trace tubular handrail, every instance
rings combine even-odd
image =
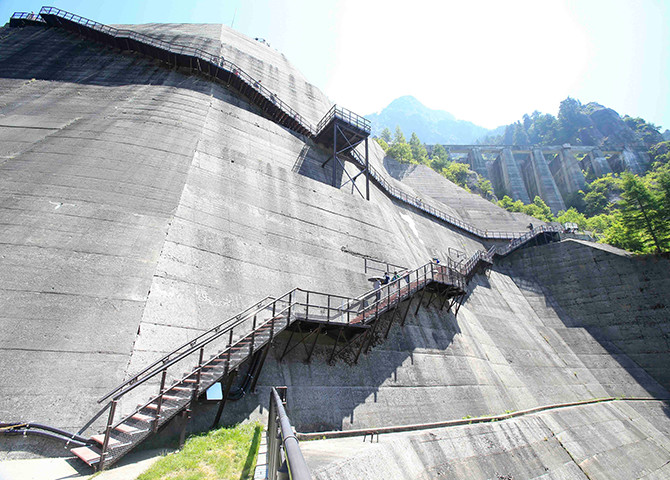
[[[30,12],[14,12],[10,18],[13,19],[25,19],[38,22],[47,23],[39,16],[41,15]]]
[[[225,59],[221,56],[214,54],[203,49],[177,43],[168,42],[149,35],[125,29],[118,29],[54,7],[44,6],[40,11],[40,15],[53,15],[60,18],[77,23],[107,35],[118,38],[125,38],[145,43],[174,54],[191,55],[218,67],[226,69],[239,77],[274,103],[287,114],[306,129],[312,137],[316,133],[312,125],[308,122],[296,111],[271,91],[237,65]]]
[[[316,133],[321,132],[326,125],[335,117],[342,120],[363,131],[367,134],[371,134],[371,122],[366,118],[357,114],[350,110],[336,105],[334,105],[322,118],[317,125],[316,129]]]
[[[314,138],[335,117],[344,120],[368,134],[371,132],[371,124],[369,120],[345,108],[333,105],[320,121],[315,128],[296,111],[271,91],[237,65],[217,55],[200,48],[165,41],[149,35],[125,29],[118,29],[54,7],[44,6],[38,15],[53,15],[74,22],[112,37],[130,39],[159,48],[176,55],[191,55],[216,67],[225,69],[237,76],[250,87],[256,90],[294,120]],[[523,233],[482,230],[432,206],[424,204],[418,197],[414,197],[393,186],[372,166],[368,166],[371,177],[390,195],[431,215],[478,237],[490,240],[496,239],[509,240],[521,237]],[[351,149],[351,156],[360,166],[365,167],[365,162],[356,150]],[[18,12],[14,15],[32,15],[25,12]]]
[[[347,315],[346,321],[336,321],[337,317],[329,318],[328,322],[349,324],[351,320],[351,314],[360,315],[361,311],[376,306],[388,297],[390,293],[382,299],[365,305],[366,300],[376,295],[377,290],[373,289],[355,298],[298,288],[295,288],[277,298],[267,297],[262,301],[255,304],[258,308],[251,308],[231,318],[232,320],[213,328],[196,338],[176,349],[132,377],[133,381],[127,380],[100,399],[98,404],[112,396],[114,400],[118,400],[128,393],[192,354],[232,331],[236,327],[244,323],[262,311],[272,309],[274,316],[266,321],[276,320],[295,306],[304,306],[335,311],[341,316]],[[296,300],[296,294],[300,292],[307,295],[320,296],[343,301],[341,307],[311,304]],[[430,262],[404,275],[396,281],[388,283],[385,287],[396,285],[403,279],[415,274],[418,282],[420,271],[426,279],[430,271],[430,278],[434,281],[435,264]],[[453,270],[457,275],[448,275],[460,288],[465,288],[465,281],[459,277],[460,272]],[[285,303],[282,309],[277,311],[275,306]],[[273,298],[270,303],[263,305],[264,301]],[[292,318],[286,318],[289,323]],[[205,338],[208,333],[212,334]],[[446,269],[450,267],[441,266]],[[193,373],[189,371],[188,376]]]
[[[277,418],[270,418],[269,424],[276,428],[276,420],[278,419],[281,442],[284,448],[285,459],[288,470],[288,477],[292,480],[310,480],[312,477],[306,462],[300,449],[298,441],[285,409],[282,401],[275,387],[271,388],[271,396],[270,415]],[[276,432],[269,432],[271,445],[271,454],[278,446],[276,443]],[[276,470],[279,465],[275,465],[276,461],[271,466],[273,471],[268,473],[268,478],[273,479],[277,478],[277,472]]]
[[[174,354],[176,354],[181,350],[189,346],[197,349],[198,341],[208,334],[216,333],[223,327],[236,320],[238,320],[244,316],[250,311],[259,307],[268,300],[275,300],[274,297],[268,296],[262,300],[244,310],[243,311],[194,338],[155,361],[119,385],[99,399],[98,404],[111,396],[125,386],[136,381],[149,370],[160,364],[164,367]]]
[[[389,183],[375,168],[368,164],[368,169],[371,176],[378,184],[392,196],[425,212],[431,215],[455,226],[465,231],[481,238],[490,240],[494,239],[507,240],[519,239],[529,234],[522,232],[509,232],[482,230],[455,217],[437,209],[433,206],[424,204],[420,198],[409,195],[403,191]],[[356,150],[350,149],[351,156],[359,166],[365,168],[365,161]],[[553,227],[544,225],[545,231],[560,231],[560,227]]]

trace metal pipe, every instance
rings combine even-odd
[[[271,398],[276,409],[276,413],[279,419],[280,433],[291,480],[311,480],[311,474],[308,468],[299,446],[299,443],[295,435],[289,419],[284,408],[282,401],[275,387],[272,387]]]

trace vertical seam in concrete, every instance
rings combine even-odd
[[[577,461],[569,450],[565,446],[558,435],[554,431],[548,424],[547,426],[561,447],[568,455],[572,461],[580,470],[587,479],[591,480],[591,478],[588,474]]]
[[[130,374],[129,369],[135,353],[135,345],[140,334],[140,330],[144,320],[147,304],[151,293],[151,289],[155,279],[159,277],[157,273],[170,232],[177,212],[181,203],[192,170],[193,162],[197,155],[199,144],[208,121],[209,116],[212,109],[213,93],[214,85],[210,85],[209,92],[209,103],[200,128],[200,133],[194,146],[188,171],[184,179],[180,196],[172,212],[166,228],[165,235],[161,249],[157,259],[155,268],[151,277],[151,281],[149,289],[144,300],[144,305],[138,325],[138,329],[130,351],[124,373],[124,380]]]

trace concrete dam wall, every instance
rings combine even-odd
[[[99,409],[96,399],[153,360],[268,295],[278,296],[296,286],[354,297],[370,289],[363,257],[415,268],[434,257],[445,259],[456,249],[468,256],[487,244],[390,197],[373,185],[369,202],[347,189],[332,188],[331,168],[321,168],[330,154],[307,138],[276,124],[245,98],[221,84],[183,69],[173,69],[138,54],[121,53],[57,28],[29,27],[0,30],[0,303],[3,307],[0,320],[0,415],[8,420],[34,421],[76,431]],[[255,392],[225,407],[223,424],[265,415],[270,385],[288,385],[290,416],[300,431],[346,430],[458,419],[602,397],[654,397],[658,402],[590,406],[571,414],[569,410],[487,426],[464,426],[437,435],[404,436],[361,463],[313,463],[316,478],[379,478],[378,460],[388,458],[385,477],[434,478],[445,471],[455,478],[491,478],[494,471],[523,478],[540,477],[540,465],[552,469],[552,478],[584,478],[583,461],[595,465],[588,473],[590,478],[607,478],[606,470],[617,458],[636,466],[649,459],[650,472],[667,473],[659,459],[668,455],[667,382],[657,361],[668,349],[654,342],[654,357],[640,351],[640,341],[657,335],[658,329],[639,329],[633,338],[620,318],[617,331],[602,326],[604,305],[591,304],[589,318],[576,322],[566,299],[572,291],[578,304],[599,287],[593,284],[562,292],[533,278],[571,254],[574,241],[517,251],[488,275],[475,275],[457,317],[425,298],[419,309],[414,299],[403,328],[396,324],[355,365],[345,356],[328,365],[333,339],[321,337],[308,364],[304,349],[296,348],[280,361],[291,334],[284,332],[273,344]],[[171,40],[216,49],[254,74],[313,124],[332,106],[280,53],[222,26],[144,25],[125,27]],[[371,141],[370,163],[394,186],[482,229],[523,231],[529,218],[510,214],[440,178],[420,172],[402,171]],[[633,293],[653,313],[667,282],[661,259],[653,279],[660,286]],[[4,457],[46,451],[46,444],[1,443]],[[217,406],[201,402],[196,409],[192,429],[209,427]],[[422,460],[422,476],[405,475],[407,442]],[[441,457],[435,453],[466,435],[471,447]],[[632,263],[620,277],[621,285],[648,267]],[[574,264],[563,264],[565,282],[573,281]],[[593,439],[602,435],[608,440],[593,447]],[[490,441],[495,455],[482,454]],[[580,243],[583,252],[599,251]]]

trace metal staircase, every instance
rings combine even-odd
[[[101,398],[98,403],[106,402],[105,406],[80,432],[84,431],[107,411],[107,420],[102,433],[91,436],[91,445],[73,448],[72,453],[97,470],[109,466],[180,413],[187,417],[195,401],[217,382],[225,383],[224,402],[234,378],[242,365],[256,354],[263,353],[263,359],[274,339],[284,331],[304,328],[336,339],[329,361],[350,350],[356,339],[361,340],[353,361],[370,348],[373,336],[382,316],[389,313],[390,319],[386,327],[385,338],[397,318],[403,326],[415,295],[420,294],[417,312],[427,292],[433,298],[441,299],[441,309],[456,306],[455,315],[466,293],[467,283],[478,272],[484,272],[493,265],[494,255],[503,256],[547,232],[538,228],[499,251],[493,246],[487,251],[478,251],[465,262],[457,263],[449,259],[444,264],[428,263],[414,270],[403,272],[399,278],[377,289],[370,290],[355,298],[296,288],[278,298],[268,297],[190,341],[149,365]],[[138,398],[148,399],[126,413],[120,411],[119,404]],[[399,307],[405,300],[410,300],[402,314]],[[286,354],[291,342],[290,337],[282,355]],[[338,351],[340,338],[346,339]],[[253,390],[258,376],[250,384]]]
[[[429,263],[378,289],[353,298],[301,289],[294,289],[278,298],[268,297],[225,322],[213,328],[154,362],[100,399],[107,404],[85,428],[107,411],[107,421],[102,433],[90,437],[93,445],[73,448],[72,452],[88,464],[98,468],[109,466],[179,413],[188,411],[197,398],[213,385],[239,369],[246,360],[270,345],[277,335],[299,322],[303,326],[317,325],[322,334],[345,331],[352,338],[374,327],[376,320],[389,311],[395,311],[400,303],[427,289],[447,300],[465,295],[466,279],[475,264],[465,266],[465,271],[452,266]],[[125,399],[142,397],[149,398],[126,414],[120,412],[119,406]],[[487,252],[478,252],[478,258],[486,258]]]

